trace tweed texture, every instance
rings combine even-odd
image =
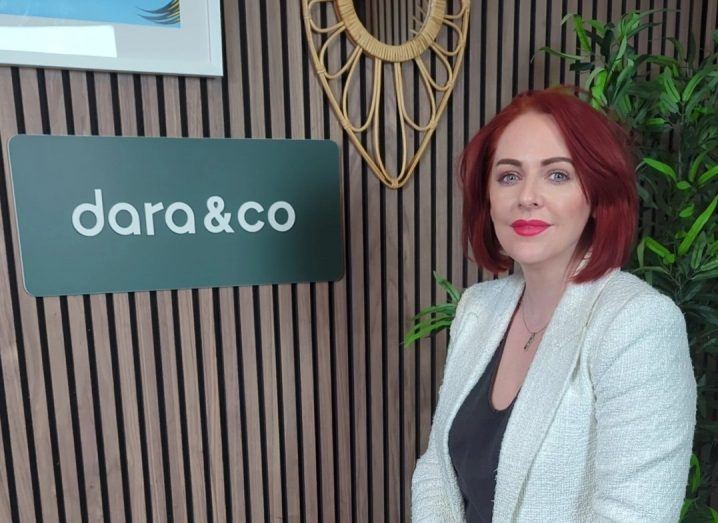
[[[551,319],[514,404],[501,447],[494,504],[493,522],[677,522],[687,483],[696,413],[696,389],[683,314],[674,302],[634,275],[615,269],[595,281],[582,284],[569,284]],[[477,284],[464,291],[451,326],[448,353],[427,449],[416,464],[412,482],[412,521],[464,522],[463,502],[448,451],[448,433],[457,411],[485,369],[507,326],[525,284],[520,271],[508,277]]]

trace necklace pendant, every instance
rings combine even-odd
[[[531,333],[530,337],[529,338],[524,347],[524,351],[526,351],[531,344],[537,333]]]

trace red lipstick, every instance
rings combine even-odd
[[[516,233],[522,236],[533,236],[541,233],[548,228],[550,224],[541,220],[516,220],[511,225],[514,229]]]

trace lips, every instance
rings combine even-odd
[[[542,233],[551,225],[541,220],[516,220],[511,225],[514,229],[516,233],[522,236],[533,236]]]

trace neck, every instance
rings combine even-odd
[[[568,284],[569,277],[575,268],[574,264],[570,265],[566,263],[540,266],[520,266],[525,282],[525,287],[521,306],[522,312],[529,327],[536,328],[543,327],[550,319]]]

